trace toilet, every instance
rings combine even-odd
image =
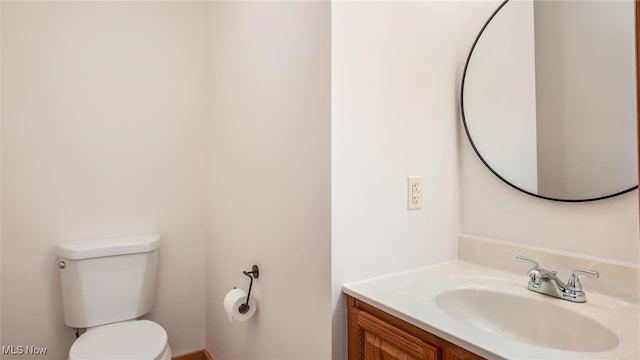
[[[70,348],[68,360],[98,359],[123,360],[171,360],[171,352],[166,331],[157,323],[147,320],[137,320],[152,309],[160,237],[156,235],[140,235],[114,238],[62,242],[57,246],[58,264],[61,280],[65,325],[77,329],[87,329],[76,340]]]

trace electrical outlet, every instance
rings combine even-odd
[[[422,208],[422,177],[418,176],[409,176],[408,179],[408,184],[407,188],[408,192],[408,196],[407,198],[408,204],[407,206],[408,210],[414,210]]]

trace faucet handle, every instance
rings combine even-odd
[[[515,260],[522,262],[526,262],[531,263],[534,267],[527,272],[527,276],[529,277],[529,286],[539,286],[540,284],[543,273],[548,273],[548,271],[540,268],[538,262],[530,258],[519,255],[517,255]]]
[[[536,261],[530,258],[519,255],[517,255],[516,258],[517,261],[523,262],[527,262],[532,264],[533,266],[534,264],[534,268],[539,269],[539,263]]]
[[[582,275],[595,279],[599,278],[599,273],[596,271],[584,269],[575,269],[572,273],[567,283],[567,287],[572,290],[578,291],[582,290],[582,286],[579,277]]]

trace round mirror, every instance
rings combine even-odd
[[[527,0],[517,1],[505,0],[482,27],[469,53],[462,80],[461,103],[464,127],[473,148],[484,164],[498,177],[511,186],[530,195],[551,200],[576,202],[602,199],[622,194],[637,188],[637,128],[634,1]]]

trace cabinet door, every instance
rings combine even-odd
[[[359,360],[433,360],[438,359],[438,355],[439,349],[430,345],[411,335],[369,314],[365,312],[358,311],[358,327],[360,350]]]

